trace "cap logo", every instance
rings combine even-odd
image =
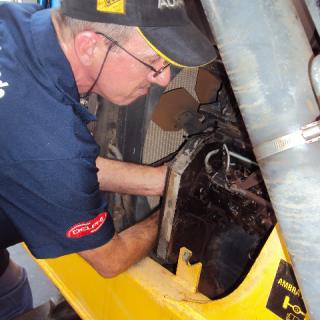
[[[119,14],[125,14],[125,4],[126,0],[97,0],[97,11],[108,13]]]
[[[184,1],[182,0],[158,0],[158,9],[164,9],[162,8],[173,9],[178,8],[180,6],[184,6]]]
[[[93,219],[90,220],[86,222],[81,222],[73,226],[66,232],[66,236],[69,238],[80,238],[87,235],[94,233],[99,230],[106,220],[108,215],[108,213],[104,212],[98,215]]]

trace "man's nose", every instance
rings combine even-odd
[[[171,79],[171,73],[170,66],[166,68],[161,72],[161,73],[155,76],[155,72],[150,72],[148,76],[148,79],[150,83],[153,83],[163,87],[166,87],[169,83]]]

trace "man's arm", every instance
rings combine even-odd
[[[94,269],[104,277],[108,278],[113,277],[128,269],[131,266],[139,261],[147,255],[154,244],[157,237],[159,221],[159,210],[146,219],[115,235],[109,242],[102,246],[97,248],[83,251],[79,253]],[[163,166],[159,167],[153,167],[135,164],[98,157],[96,164],[98,171],[98,179],[101,191],[109,191],[121,193],[141,195],[162,195],[164,189],[167,171],[167,167]]]
[[[79,253],[94,269],[104,277],[109,278],[113,277],[128,269],[132,265],[136,263],[148,254],[154,244],[157,237],[159,218],[159,211],[158,211],[143,221],[115,235],[109,242],[102,246],[94,249],[83,251]]]
[[[149,196],[154,195],[162,195],[164,189],[167,169],[165,166],[155,167],[148,166],[107,159],[98,156],[96,163],[98,170],[98,179],[100,186],[100,190],[107,191],[129,194]]]

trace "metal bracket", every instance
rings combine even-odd
[[[315,121],[290,134],[268,141],[259,145],[254,148],[255,156],[258,161],[266,158],[289,149],[291,149],[299,145],[312,143],[316,142],[320,140],[320,121]]]
[[[195,291],[196,293],[198,288],[202,267],[202,263],[199,262],[193,265],[190,264],[190,259],[192,256],[192,252],[183,246],[180,250],[176,274],[176,278],[181,285],[182,285],[191,292],[195,293]]]

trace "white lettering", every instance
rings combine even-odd
[[[91,224],[84,225],[82,226],[78,226],[72,230],[71,231],[73,234],[74,235],[88,231],[94,230],[96,228],[104,222],[104,217],[100,217],[97,221]]]
[[[4,97],[6,92],[5,92],[4,88],[9,86],[9,83],[7,82],[3,82],[1,79],[0,82],[0,99]],[[2,50],[2,46],[0,46],[0,51]],[[0,76],[1,78],[2,74],[0,71]]]
[[[300,290],[298,289],[293,285],[281,278],[278,281],[278,285],[282,286],[284,288],[288,291],[294,294],[295,295],[300,297],[301,295]]]
[[[184,6],[184,1],[182,0],[158,0],[158,9],[169,8],[173,9],[178,7],[180,6]]]
[[[5,95],[5,91],[6,90],[2,89],[6,87],[9,86],[8,82],[2,82],[0,79],[0,99],[4,97]]]

